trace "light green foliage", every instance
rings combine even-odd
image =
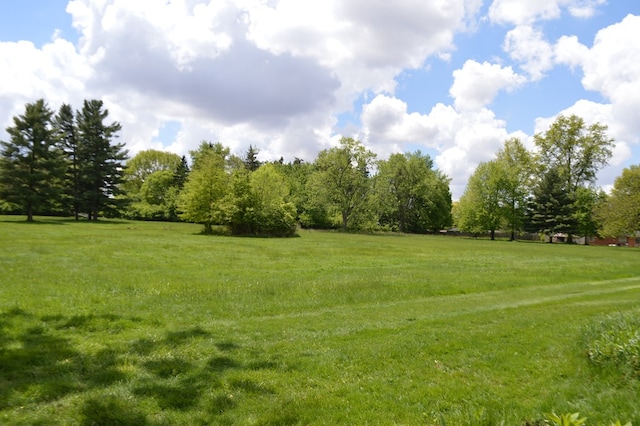
[[[511,239],[514,240],[517,232],[523,229],[524,225],[524,219],[526,208],[526,199],[531,190],[534,163],[532,155],[524,146],[518,138],[513,138],[505,141],[503,148],[496,154],[496,159],[503,169],[502,182],[500,183],[499,194],[503,208],[503,214],[511,231]]]
[[[613,139],[607,137],[606,133],[607,127],[597,123],[587,126],[582,118],[574,115],[568,117],[560,115],[544,134],[535,134],[534,139],[535,143],[538,148],[539,160],[543,168],[547,170],[553,169],[557,171],[565,189],[573,194],[579,186],[594,182],[598,170],[607,164],[612,155]]]
[[[130,202],[126,212],[127,217],[137,219],[172,220],[177,218],[177,208],[179,185],[177,174],[183,165],[181,157],[176,154],[155,150],[146,150],[139,153],[127,162],[127,166],[124,175],[125,180],[123,185],[127,192],[127,196]]]
[[[573,413],[558,415],[553,413],[546,416],[551,425],[558,426],[582,426],[586,424],[586,418],[581,418],[579,413]]]
[[[611,366],[620,368],[634,376],[640,379],[640,311],[626,313],[620,313],[609,315],[603,319],[595,321],[585,329],[586,352],[590,361],[597,365],[604,367]]]
[[[577,234],[585,237],[585,244],[588,244],[588,237],[595,236],[600,228],[600,222],[597,217],[596,208],[606,200],[606,194],[601,189],[599,190],[592,187],[579,187],[576,192],[575,206],[574,211],[574,216],[576,223],[576,228]]]
[[[341,226],[343,230],[363,224],[371,214],[370,204],[371,184],[369,177],[370,169],[373,165],[375,154],[364,147],[360,142],[353,139],[343,137],[340,142],[340,146],[320,152],[315,162],[315,170],[307,184],[307,190],[314,201],[313,204],[324,204],[341,215]]]
[[[623,170],[621,175],[615,180],[613,189],[610,196],[601,202],[597,209],[597,216],[603,225],[601,233],[606,236],[634,236],[640,229],[640,165],[633,165]]]
[[[177,154],[151,149],[147,150],[141,151],[128,161],[124,173],[124,186],[129,193],[136,194],[144,184],[148,176],[156,172],[163,171],[168,171],[172,173],[177,169],[181,163],[181,158]]]
[[[506,170],[502,163],[495,161],[481,163],[469,179],[466,189],[459,201],[457,209],[457,216],[456,223],[461,230],[475,233],[490,232],[493,241],[495,232],[505,223],[504,216],[504,205],[501,193],[505,180]]]
[[[181,218],[186,221],[203,224],[205,233],[211,233],[215,224],[225,224],[227,215],[222,199],[229,194],[230,176],[226,169],[227,151],[213,148],[208,145],[203,144],[200,149],[192,154],[194,161],[193,167],[181,192],[178,203]]]
[[[376,200],[375,207],[380,218],[380,223],[384,226],[404,232],[422,233],[446,228],[451,225],[451,195],[449,189],[449,179],[439,171],[432,169],[433,165],[431,158],[418,151],[411,154],[393,154],[386,160],[378,161],[378,172],[375,178],[375,192]]]
[[[286,179],[273,164],[265,164],[252,173],[247,170],[239,170],[233,174],[232,189],[224,201],[227,211],[227,220],[232,232],[236,234],[285,237],[294,235],[297,226],[295,205],[285,200],[289,194],[289,189]]]

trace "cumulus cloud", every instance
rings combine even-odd
[[[367,0],[328,0],[321,2],[302,2],[295,0],[282,0],[272,5],[257,1],[247,8],[247,18],[250,23],[248,37],[260,47],[278,54],[289,53],[296,57],[309,57],[335,70],[346,91],[355,92],[367,90],[392,92],[395,86],[394,76],[402,69],[420,67],[429,55],[453,49],[453,35],[465,26],[468,19],[478,11],[481,2],[474,0],[464,0],[425,2],[420,0],[405,0],[398,2],[371,2]]]
[[[559,17],[561,12],[560,5],[561,1],[557,0],[539,0],[535,1],[525,0],[494,0],[489,9],[488,15],[492,22],[501,23],[508,23],[518,25],[529,24],[536,20],[545,20]]]
[[[598,6],[606,4],[606,0],[538,0],[534,1],[526,0],[494,0],[490,6],[488,16],[492,22],[504,24],[523,25],[531,24],[536,21],[556,19],[560,17],[564,7],[573,17],[586,18],[593,16],[596,12]]]
[[[450,89],[450,94],[454,99],[456,108],[460,110],[477,110],[491,103],[500,90],[505,90],[510,91],[518,87],[525,82],[525,78],[515,73],[511,67],[503,67],[497,64],[491,64],[487,62],[479,63],[473,60],[467,60],[462,68],[453,72],[454,82]]]
[[[430,55],[445,55],[454,49],[453,41],[455,33],[465,30],[480,8],[481,0],[436,1],[404,0],[395,3],[329,0],[321,2],[242,0],[175,0],[164,2],[153,0],[70,0],[66,8],[80,37],[76,45],[60,38],[38,50],[29,43],[0,43],[0,77],[13,83],[0,89],[0,112],[3,117],[11,116],[28,101],[42,97],[57,105],[67,101],[77,108],[85,98],[103,98],[113,118],[123,124],[122,138],[133,153],[149,147],[158,147],[157,135],[168,120],[182,123],[182,129],[166,147],[182,154],[196,147],[201,139],[218,140],[227,145],[241,149],[249,144],[260,145],[264,155],[284,155],[312,157],[336,138],[332,130],[338,114],[351,109],[354,99],[364,93],[393,93],[396,83],[394,79],[403,69],[422,67]]]
[[[559,40],[555,47],[557,61],[575,68],[581,68],[583,74],[582,83],[586,90],[598,92],[611,102],[611,116],[608,122],[615,126],[617,136],[628,142],[639,143],[640,125],[640,47],[636,42],[640,34],[640,16],[629,15],[620,22],[599,31],[591,48],[581,44],[576,37],[564,37]]]
[[[506,129],[506,123],[496,118],[493,112],[485,108],[472,111],[458,111],[452,107],[440,103],[435,105],[428,114],[413,113],[408,112],[406,103],[399,99],[383,95],[379,95],[363,108],[362,120],[365,142],[377,152],[387,154],[394,152],[405,152],[409,146],[423,148],[428,151],[436,150],[435,164],[452,179],[451,188],[454,198],[458,198],[462,193],[469,177],[479,162],[490,160],[508,138],[517,137],[526,143],[528,136],[521,132],[509,133]]]
[[[509,55],[514,60],[521,63],[521,68],[527,72],[532,80],[538,80],[544,77],[544,73],[553,67],[553,47],[545,40],[542,32],[529,25],[520,25],[508,32],[504,40],[503,48]]]

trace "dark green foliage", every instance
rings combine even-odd
[[[177,165],[173,175],[174,179],[174,184],[178,189],[182,189],[187,179],[190,170],[187,161],[186,157],[183,155],[180,160],[180,163]]]
[[[535,134],[534,140],[539,152],[539,166],[544,180],[550,171],[556,174],[557,190],[565,191],[567,200],[562,200],[557,197],[559,202],[564,203],[560,209],[556,208],[556,213],[563,214],[563,219],[557,218],[552,220],[565,230],[555,232],[564,232],[568,234],[567,242],[572,242],[572,235],[578,231],[577,214],[582,213],[581,221],[586,228],[590,227],[589,222],[592,218],[584,216],[585,211],[579,212],[578,193],[579,188],[595,183],[596,174],[600,168],[606,166],[612,155],[613,139],[608,138],[606,134],[607,127],[597,123],[587,126],[582,118],[574,115],[568,117],[560,115],[544,134]],[[550,220],[550,212],[540,211],[537,215],[546,217]],[[549,226],[539,225],[539,229],[549,229]]]
[[[100,214],[104,214],[108,216],[116,215],[122,204],[116,196],[123,194],[120,185],[123,180],[124,163],[127,158],[127,152],[124,148],[124,143],[118,144],[113,142],[121,128],[120,124],[116,122],[109,124],[104,123],[108,116],[108,110],[103,108],[103,102],[99,100],[85,100],[82,110],[78,112],[76,117],[79,143],[78,155],[80,160],[79,177],[81,208],[88,216],[89,220],[97,220]]]
[[[63,104],[60,108],[54,120],[54,126],[57,142],[65,156],[66,162],[66,169],[64,181],[65,193],[64,205],[67,212],[71,212],[77,221],[79,218],[81,202],[80,185],[80,167],[79,148],[77,130],[74,113],[72,107],[67,104]]]
[[[249,171],[255,171],[261,166],[261,162],[257,158],[259,150],[251,145],[250,145],[244,158],[243,161],[245,168]]]
[[[566,190],[564,185],[557,171],[553,169],[545,173],[533,191],[533,195],[528,205],[526,229],[531,232],[541,233],[549,236],[549,242],[552,242],[553,235],[557,233],[575,233],[577,226],[574,214],[574,200]]]
[[[380,161],[378,165],[379,170],[375,180],[375,190],[377,201],[377,208],[380,218],[380,224],[391,229],[396,229],[402,232],[423,233],[443,229],[451,225],[451,195],[449,189],[449,179],[439,171],[432,169],[434,163],[429,156],[418,151],[412,154],[393,154],[386,160]]]
[[[7,142],[1,142],[2,148],[0,155],[0,197],[3,201],[3,205],[10,210],[18,210],[27,216],[27,221],[33,221],[33,214],[51,213],[60,208],[64,170],[64,162],[61,151],[56,146],[56,140],[52,126],[52,112],[41,98],[34,103],[26,104],[24,114],[13,118],[14,125],[6,128],[11,140]]]

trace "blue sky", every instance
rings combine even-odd
[[[436,166],[450,176],[454,199],[459,197],[478,162],[490,160],[506,138],[518,137],[531,147],[533,133],[544,131],[558,114],[579,114],[585,121],[606,124],[617,145],[609,166],[600,172],[597,184],[609,188],[623,168],[640,161],[640,2],[591,0],[451,0],[446,2],[350,0],[279,0],[266,3],[258,0],[139,0],[132,2],[116,0],[0,0],[0,139],[6,139],[4,129],[26,104],[42,97],[56,110],[64,101],[79,109],[83,99],[104,99],[111,117],[124,125],[120,136],[132,154],[151,147],[186,154],[203,140],[219,141],[240,155],[251,145],[259,147],[261,160],[297,157],[312,161],[320,150],[335,145],[342,135],[358,138],[381,159],[394,152],[421,150],[434,158]]]

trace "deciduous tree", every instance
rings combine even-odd
[[[226,169],[229,150],[218,144],[202,143],[198,150],[192,151],[193,167],[180,194],[179,201],[180,216],[183,220],[203,224],[205,233],[209,234],[213,232],[213,224],[226,224],[226,215],[222,201],[229,192],[230,176]]]
[[[568,200],[574,201],[578,198],[576,193],[579,187],[587,186],[594,183],[597,171],[607,164],[612,154],[613,140],[606,135],[607,127],[597,123],[587,126],[582,118],[575,115],[568,116],[559,116],[546,132],[534,136],[535,143],[538,149],[538,154],[543,173],[554,170],[562,188],[568,195]],[[575,216],[575,206],[571,206],[565,211],[569,216]],[[568,242],[572,241],[572,234],[576,229],[568,229]],[[572,218],[568,217],[563,220],[567,224],[571,222]]]
[[[516,233],[523,229],[526,206],[526,200],[531,190],[533,170],[533,159],[531,154],[524,146],[520,140],[516,138],[506,140],[503,147],[497,154],[496,159],[502,169],[502,181],[499,188],[504,217],[511,232],[511,241],[515,240]]]
[[[375,192],[377,199],[376,207],[380,217],[381,224],[389,226],[402,232],[411,232],[418,233],[442,229],[451,224],[451,197],[448,178],[438,171],[433,169],[433,163],[430,157],[418,151],[411,154],[392,154],[387,160],[383,160],[378,163],[378,172],[375,178]]]
[[[502,163],[495,160],[487,162],[480,163],[469,179],[466,189],[460,199],[456,210],[457,214],[456,223],[461,230],[471,232],[475,234],[488,231],[494,241],[496,232],[504,223],[504,206],[502,196],[506,172]]]
[[[620,236],[635,236],[640,229],[640,165],[633,165],[622,170],[622,174],[615,180],[611,194],[603,200],[597,209],[597,216],[602,224],[601,234],[605,236],[619,237]]]
[[[321,151],[316,159],[315,164],[316,169],[308,183],[307,187],[315,200],[332,208],[340,214],[341,220],[341,227],[344,231],[349,228],[357,218],[362,218],[367,215],[371,191],[370,170],[375,159],[375,154],[364,147],[362,143],[351,138],[343,137],[340,142],[340,146]]]

